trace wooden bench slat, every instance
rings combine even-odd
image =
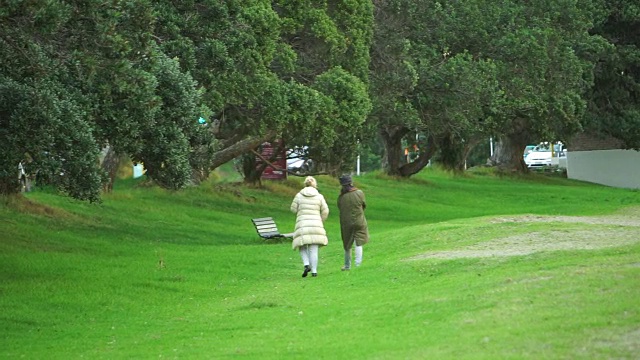
[[[260,227],[276,227],[276,224],[274,223],[255,223],[255,226]]]
[[[283,237],[292,237],[293,233],[283,234],[280,233],[274,220],[272,217],[265,217],[263,218],[259,218],[251,219],[254,225],[259,236],[266,239],[276,238]]]
[[[278,229],[273,227],[269,227],[271,228],[264,228],[258,229],[256,230],[260,233],[277,232],[278,232]]]

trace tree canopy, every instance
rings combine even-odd
[[[95,201],[99,200],[101,184],[109,180],[96,161],[103,148],[145,164],[148,176],[164,187],[177,189],[206,178],[212,169],[254,148],[262,142],[286,136],[294,144],[312,138],[317,149],[330,149],[339,137],[358,130],[368,113],[367,71],[372,19],[370,3],[365,1],[299,3],[263,1],[187,1],[183,2],[131,0],[107,3],[96,1],[77,3],[49,2],[11,2],[0,11],[0,59],[3,65],[0,80],[2,154],[0,180],[2,193],[18,191],[17,170],[19,162],[73,197]],[[329,160],[331,166],[340,167],[340,157]],[[336,131],[336,125],[343,126],[344,132]]]
[[[591,34],[593,9],[588,2],[569,1],[531,2],[512,0],[498,1],[476,0],[460,2],[439,2],[395,0],[378,2],[375,38],[373,46],[372,73],[374,109],[371,119],[377,123],[385,143],[387,172],[407,176],[419,171],[436,148],[441,149],[453,168],[459,166],[467,148],[479,139],[493,136],[502,138],[506,156],[500,162],[509,167],[524,170],[521,157],[524,146],[535,139],[564,139],[580,129],[580,120],[585,108],[584,94],[592,84],[593,60],[607,45],[600,36]],[[410,164],[398,163],[402,139],[417,132],[424,133],[428,143],[420,145],[420,156]]]
[[[489,136],[499,139],[500,150],[493,161],[504,168],[526,171],[522,159],[522,147],[536,139],[565,140],[580,130],[615,136],[629,148],[640,149],[640,112],[638,108],[640,6],[629,0],[569,0],[533,2],[521,0],[428,1],[424,0],[223,1],[160,1],[136,0],[65,2],[39,1],[4,1],[0,9],[0,173],[0,193],[19,192],[18,165],[75,198],[97,202],[105,185],[113,181],[113,159],[124,157],[143,163],[149,177],[164,188],[179,189],[207,178],[211,170],[242,155],[249,154],[265,141],[283,140],[284,146],[302,149],[315,160],[316,171],[334,174],[349,170],[360,145],[366,147],[380,138],[383,170],[392,175],[409,176],[424,168],[438,150],[444,166],[459,171],[471,148]],[[256,169],[253,155],[245,156],[245,169]]]
[[[602,2],[595,13],[593,33],[601,36],[607,40],[608,48],[595,63],[594,78],[594,86],[590,88],[586,98],[588,102],[587,113],[583,120],[584,130],[601,135],[610,135],[620,140],[626,148],[640,150],[640,5],[636,2],[607,0]]]

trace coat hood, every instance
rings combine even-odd
[[[303,188],[300,192],[303,196],[310,197],[314,196],[319,195],[319,193],[317,189],[311,186],[310,186]]]

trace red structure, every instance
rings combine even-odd
[[[264,159],[268,161],[268,164],[260,177],[263,179],[278,180],[287,179],[287,173],[286,150],[282,140],[278,140],[277,142],[273,143],[266,142],[260,145],[260,153],[261,157],[256,156],[256,167],[258,168],[263,165]],[[275,154],[276,150],[278,154]]]

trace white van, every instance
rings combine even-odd
[[[554,158],[562,158],[566,157],[564,145],[560,142],[553,144],[548,143],[547,141],[536,146],[530,153],[525,156],[525,164],[530,168],[542,167],[547,166],[551,166],[553,162]],[[559,164],[556,160],[555,165]]]

